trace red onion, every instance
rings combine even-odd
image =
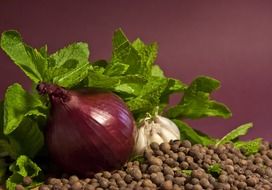
[[[42,94],[48,94],[50,99],[51,105],[50,117],[46,133],[46,141],[50,155],[55,163],[62,168],[65,172],[86,175],[90,172],[91,173],[103,170],[111,170],[120,167],[129,157],[132,152],[134,144],[134,137],[136,129],[134,120],[132,115],[125,104],[120,97],[110,92],[104,92],[92,90],[86,90],[75,91],[69,90],[50,84],[40,83],[36,89]]]

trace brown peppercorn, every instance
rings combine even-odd
[[[174,176],[174,172],[172,168],[166,165],[166,166],[163,167],[163,171],[164,175],[170,175]]]
[[[77,181],[73,183],[71,187],[72,189],[73,190],[80,190],[82,188],[82,184],[78,181]]]
[[[31,177],[27,176],[23,178],[23,186],[27,186],[31,184],[32,182],[32,181]]]
[[[180,186],[183,186],[185,184],[186,178],[184,177],[175,177],[173,180],[174,183]]]
[[[203,190],[202,186],[200,184],[196,184],[193,186],[193,190]]]
[[[100,186],[103,188],[107,188],[109,186],[109,182],[108,179],[104,178],[101,178],[99,181]]]
[[[169,152],[171,148],[172,147],[168,144],[170,143],[163,142],[165,143],[161,143],[160,146],[160,150],[167,154],[168,152],[169,154]]]
[[[191,148],[191,142],[188,140],[184,140],[180,143],[182,144],[180,145],[186,148]]]
[[[152,156],[153,156],[153,152],[154,153],[152,149],[145,149],[144,153],[144,157],[147,159]]]
[[[173,184],[171,180],[166,180],[168,181],[164,181],[161,185],[161,189],[164,190],[172,190],[173,188]]]
[[[266,154],[271,160],[272,158],[272,150],[268,150]]]
[[[57,184],[61,184],[62,183],[60,179],[54,178],[49,178],[47,181],[47,183],[52,185]],[[69,179],[70,183],[71,183],[71,182]],[[78,179],[78,178],[77,177],[77,179]]]
[[[207,188],[209,187],[210,183],[208,179],[206,178],[201,178],[199,182],[202,187]]]
[[[181,145],[174,143],[176,144],[171,145],[171,150],[176,153],[180,152],[179,151],[179,146]]]
[[[157,156],[164,156],[164,154],[161,150],[157,150],[153,153]]]
[[[39,188],[39,190],[50,190],[50,188],[46,185],[41,185]],[[17,189],[16,188],[16,190],[17,190]]]
[[[149,164],[152,165],[156,165],[161,166],[163,164],[162,160],[154,156],[151,156],[148,160]]]
[[[121,179],[121,177],[119,173],[113,173],[112,176],[112,178],[116,180]]]
[[[103,177],[107,178],[108,179],[111,177],[111,173],[108,171],[104,171],[103,173]]]
[[[254,187],[259,181],[259,179],[255,176],[250,176],[247,180],[246,178],[246,182],[248,186]]]
[[[176,161],[178,160],[178,154],[173,152],[174,151],[170,151],[169,154],[170,158],[171,158]]]
[[[156,165],[151,165],[150,167],[149,165],[148,172],[149,174],[156,173],[156,172],[160,172],[161,171],[161,167]]]
[[[19,184],[18,183],[15,187],[15,190],[24,190],[25,189],[23,185]]]
[[[265,174],[269,177],[272,178],[272,168],[267,167],[265,170]]]
[[[168,175],[163,176],[165,177],[165,180],[169,180],[173,181],[174,177],[174,176],[168,174]]]
[[[142,177],[142,173],[140,169],[138,168],[133,168],[133,169],[129,171],[129,173],[132,177],[134,179],[137,181],[139,181]]]
[[[124,181],[129,184],[130,183],[134,180],[133,179],[131,175],[129,174],[128,174],[124,177]]]
[[[190,183],[194,185],[199,184],[199,179],[197,178],[192,178]]]
[[[247,187],[247,183],[243,182],[238,182],[237,187],[239,189],[245,189],[243,188]]]
[[[231,174],[234,173],[234,167],[231,165],[225,165],[224,168],[227,172],[227,173]]]
[[[158,143],[154,142],[153,141],[150,145],[151,149],[154,151],[161,149],[160,148]]]
[[[204,172],[200,169],[196,169],[198,170],[194,170],[193,169],[192,174],[191,176],[195,178],[202,179],[200,178],[204,177]]]
[[[168,158],[163,162],[165,163],[169,166],[171,167],[175,167],[179,165],[179,163],[174,160],[172,159],[174,158]]]
[[[193,162],[189,164],[189,169],[193,170],[197,170],[195,169],[199,168],[198,164],[197,164]]]
[[[184,170],[184,169],[188,169],[189,168],[189,164],[188,163],[184,161],[185,162],[181,162],[180,164],[180,168]]]
[[[185,159],[186,157],[184,152],[178,152],[178,161],[180,162],[185,161]]]
[[[150,177],[151,181],[157,185],[160,186],[164,181],[165,180],[163,174],[160,172],[156,173],[152,173]]]
[[[145,188],[146,187],[154,188],[155,186],[150,179],[144,179],[142,184]]]
[[[185,190],[192,190],[194,185],[189,183],[186,183],[185,188]]]
[[[228,181],[228,176],[226,175],[221,174],[218,178],[218,181],[222,183],[227,183]]]

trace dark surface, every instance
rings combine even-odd
[[[259,1],[255,0],[239,1],[185,1],[181,0],[161,1],[115,1],[96,0],[68,1],[37,1],[1,0],[0,5],[0,32],[9,29],[18,29],[26,42],[37,48],[47,42],[50,53],[74,41],[85,41],[89,43],[91,48],[91,59],[109,58],[111,54],[111,39],[114,29],[121,27],[132,41],[138,36],[146,42],[157,41],[160,48],[157,63],[161,65],[167,75],[178,78],[187,83],[198,75],[208,75],[219,79],[222,83],[222,87],[214,96],[219,100],[227,104],[233,112],[233,116],[230,120],[216,119],[211,119],[192,122],[193,126],[215,136],[221,136],[239,124],[252,121],[255,127],[249,133],[248,138],[259,136],[271,141],[272,137],[271,115],[272,111],[272,80],[270,74],[272,70],[272,2],[268,0]],[[19,82],[27,88],[31,86],[24,74],[0,51],[0,93],[1,99],[7,86],[15,82]]]

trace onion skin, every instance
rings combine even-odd
[[[46,142],[50,156],[53,160],[64,172],[77,174],[87,176],[93,173],[104,170],[110,170],[117,169],[128,160],[133,150],[134,144],[134,138],[136,131],[135,122],[132,115],[125,104],[120,97],[110,92],[104,92],[92,90],[87,90],[75,91],[69,90],[50,84],[40,83],[37,88],[41,94],[48,94],[51,102],[51,108],[48,125],[46,131]]]

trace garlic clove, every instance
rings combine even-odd
[[[154,120],[156,123],[160,124],[161,127],[171,131],[172,133],[176,135],[179,140],[180,138],[180,132],[178,128],[174,122],[173,122],[169,119],[162,116],[156,115],[156,118],[155,116]]]
[[[165,128],[161,128],[160,134],[161,138],[165,141],[163,142],[169,142],[171,140],[178,140],[180,139],[180,135],[172,132],[172,131],[169,130]]]
[[[159,144],[163,143],[164,141],[161,136],[157,133],[153,133],[153,135],[152,133],[148,139],[148,145],[149,145],[153,142],[155,142]]]
[[[145,134],[145,127],[143,126],[139,128],[137,135],[136,142],[135,146],[134,151],[136,154],[142,154],[145,149],[146,148],[148,144],[147,143],[147,138]]]

